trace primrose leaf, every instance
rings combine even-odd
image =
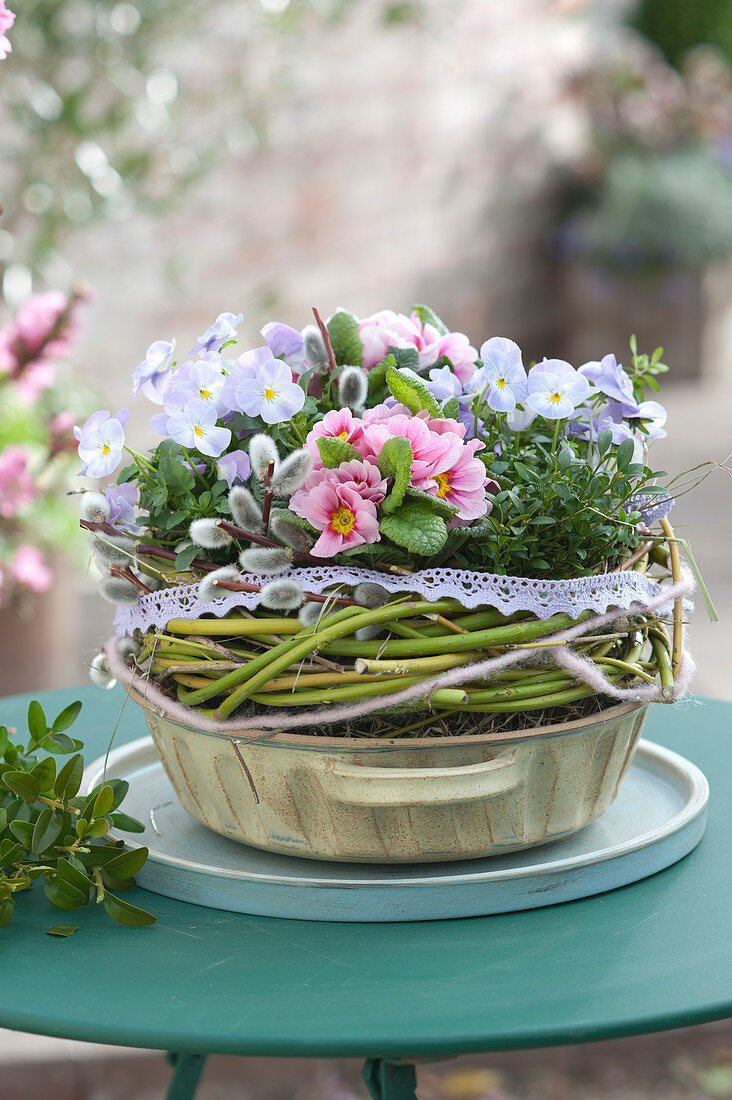
[[[358,321],[355,316],[343,310],[339,310],[328,320],[327,327],[334,355],[338,364],[345,364],[363,366],[363,346],[360,338]]]
[[[413,454],[411,443],[405,436],[393,436],[386,441],[377,459],[377,464],[382,476],[393,479],[393,485],[390,493],[382,504],[382,511],[387,514],[393,512],[402,503],[405,492],[410,483]]]
[[[184,571],[188,569],[194,560],[198,556],[199,548],[194,543],[183,548],[177,555],[175,559],[175,566],[176,570]]]
[[[429,324],[436,329],[440,335],[444,335],[448,333],[449,329],[436,313],[428,306],[418,304],[413,307],[413,312],[416,313],[423,325]]]
[[[393,542],[411,552],[426,556],[433,555],[443,549],[447,540],[447,531],[444,520],[421,502],[403,505],[392,514],[384,517],[380,524],[380,531]]]
[[[392,394],[397,401],[403,404],[414,414],[425,409],[434,417],[441,418],[443,414],[439,404],[420,379],[389,367],[386,373],[387,384]]]
[[[440,516],[446,520],[450,520],[458,513],[459,509],[453,505],[449,504],[446,500],[422,490],[416,489],[410,486],[406,491],[405,495],[408,501],[421,501],[434,513]]]
[[[442,407],[442,417],[449,419],[458,419],[460,408],[459,397],[452,397],[444,403]]]
[[[343,463],[360,457],[355,448],[345,440],[323,436],[317,439],[317,444],[324,467],[328,469],[335,469]]]

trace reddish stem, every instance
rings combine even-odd
[[[262,513],[262,517],[265,533],[267,533],[269,528],[269,521],[274,494],[271,485],[271,479],[273,475],[275,467],[275,462],[271,461],[268,465],[265,475],[264,484],[264,495]]]
[[[326,594],[306,593],[304,595],[307,601],[321,603],[332,602],[340,606],[362,606],[357,601],[344,597],[336,597]],[[262,587],[245,582],[216,581],[216,586],[232,591],[260,592]]]
[[[327,352],[330,365],[331,371],[337,370],[337,365],[328,330],[319,313],[317,308],[313,306],[313,313],[322,336]]]

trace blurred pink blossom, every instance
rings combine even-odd
[[[418,351],[420,371],[432,366],[444,356],[449,360],[458,378],[464,383],[473,374],[479,353],[470,344],[468,337],[462,333],[452,332],[442,334],[432,325],[428,323],[423,325],[417,313],[413,312],[410,317],[390,310],[382,310],[359,322],[359,334],[363,347],[363,365],[366,370],[370,370],[384,359],[390,346],[402,349],[414,348]]]
[[[15,14],[6,7],[5,0],[0,0],[0,60],[4,60],[12,50],[11,44],[5,33],[13,24],[15,20]]]
[[[14,581],[31,592],[38,593],[47,591],[51,585],[53,576],[41,552],[35,547],[29,544],[19,544],[16,549],[11,562],[11,573]]]
[[[28,454],[19,446],[10,446],[0,453],[0,515],[6,518],[12,518],[24,506],[31,503],[35,499],[37,492],[27,468]]]

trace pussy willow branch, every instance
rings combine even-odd
[[[329,361],[331,372],[335,371],[337,367],[336,361],[327,327],[323,321],[317,308],[312,307],[316,321],[322,335]]]

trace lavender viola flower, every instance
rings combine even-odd
[[[527,376],[523,364],[521,350],[515,342],[503,337],[494,337],[484,342],[479,353],[484,365],[476,373],[476,385],[481,386],[481,393],[488,385],[487,403],[492,410],[499,412],[512,412],[518,403],[525,400],[527,393]]]
[[[241,450],[236,450],[221,456],[217,463],[217,471],[218,477],[226,481],[230,489],[237,484],[241,484],[249,478],[251,471],[251,466],[248,454]]]
[[[638,415],[632,411],[638,407],[635,399],[632,379],[617,361],[615,355],[609,353],[600,361],[591,361],[578,368],[579,373],[583,375],[593,386],[612,400],[626,406],[628,410],[624,415],[631,416]]]
[[[198,342],[191,351],[191,354],[204,352],[219,351],[224,343],[230,340],[236,339],[238,326],[243,322],[243,314],[235,314],[226,312],[218,315],[215,322],[198,338]]]
[[[261,333],[273,356],[280,359],[289,366],[295,377],[304,373],[308,366],[305,350],[305,339],[301,332],[283,323],[277,322],[269,322],[262,327]]]
[[[168,341],[161,340],[153,342],[147,349],[144,360],[135,368],[133,375],[132,392],[134,397],[141,390],[148,399],[157,404],[163,404],[163,396],[171,377],[170,370],[175,349],[176,340]]]
[[[506,422],[508,427],[515,432],[520,432],[526,430],[533,422],[538,414],[532,409],[526,409],[518,407],[506,414]]]
[[[642,421],[647,437],[651,439],[666,437],[667,433],[664,426],[667,420],[667,410],[656,400],[641,401],[638,406],[637,418]]]
[[[125,441],[124,431],[129,418],[129,410],[125,407],[113,417],[107,409],[92,414],[81,428],[74,426],[74,434],[78,442],[78,454],[84,468],[83,473],[87,476],[98,478],[109,476],[116,468],[121,459]]]
[[[138,497],[137,487],[131,483],[123,483],[119,485],[107,486],[103,491],[109,506],[109,515],[108,522],[115,527],[132,534],[140,533],[141,527],[136,523],[135,508]]]
[[[220,396],[227,377],[223,373],[221,360],[217,362],[209,358],[194,362],[188,361],[176,372],[175,387],[168,390],[165,403],[167,409],[169,404],[180,408],[190,399],[196,397],[208,402],[220,413]]]
[[[283,361],[274,358],[269,347],[253,349],[239,358],[242,369],[233,394],[236,409],[251,416],[258,416],[268,424],[277,424],[289,420],[302,409],[305,399],[304,390],[292,380],[292,371]]]
[[[470,402],[465,398],[459,398],[458,422],[466,428],[464,439],[469,440],[481,435],[484,428],[484,422],[481,418],[476,416],[470,405]]]
[[[588,399],[590,392],[590,384],[587,378],[579,373],[567,362],[557,359],[545,359],[529,370],[526,403],[533,410],[548,419],[557,420],[570,417],[577,407]]]
[[[429,372],[429,380],[423,378],[419,379],[439,402],[444,402],[454,397],[463,397],[463,385],[448,365],[438,368],[432,368]]]
[[[215,408],[208,402],[197,397],[188,400],[183,408],[173,408],[167,418],[167,432],[174,441],[187,448],[194,448],[201,453],[217,459],[231,442],[231,432],[228,428],[217,426],[217,416]]]

